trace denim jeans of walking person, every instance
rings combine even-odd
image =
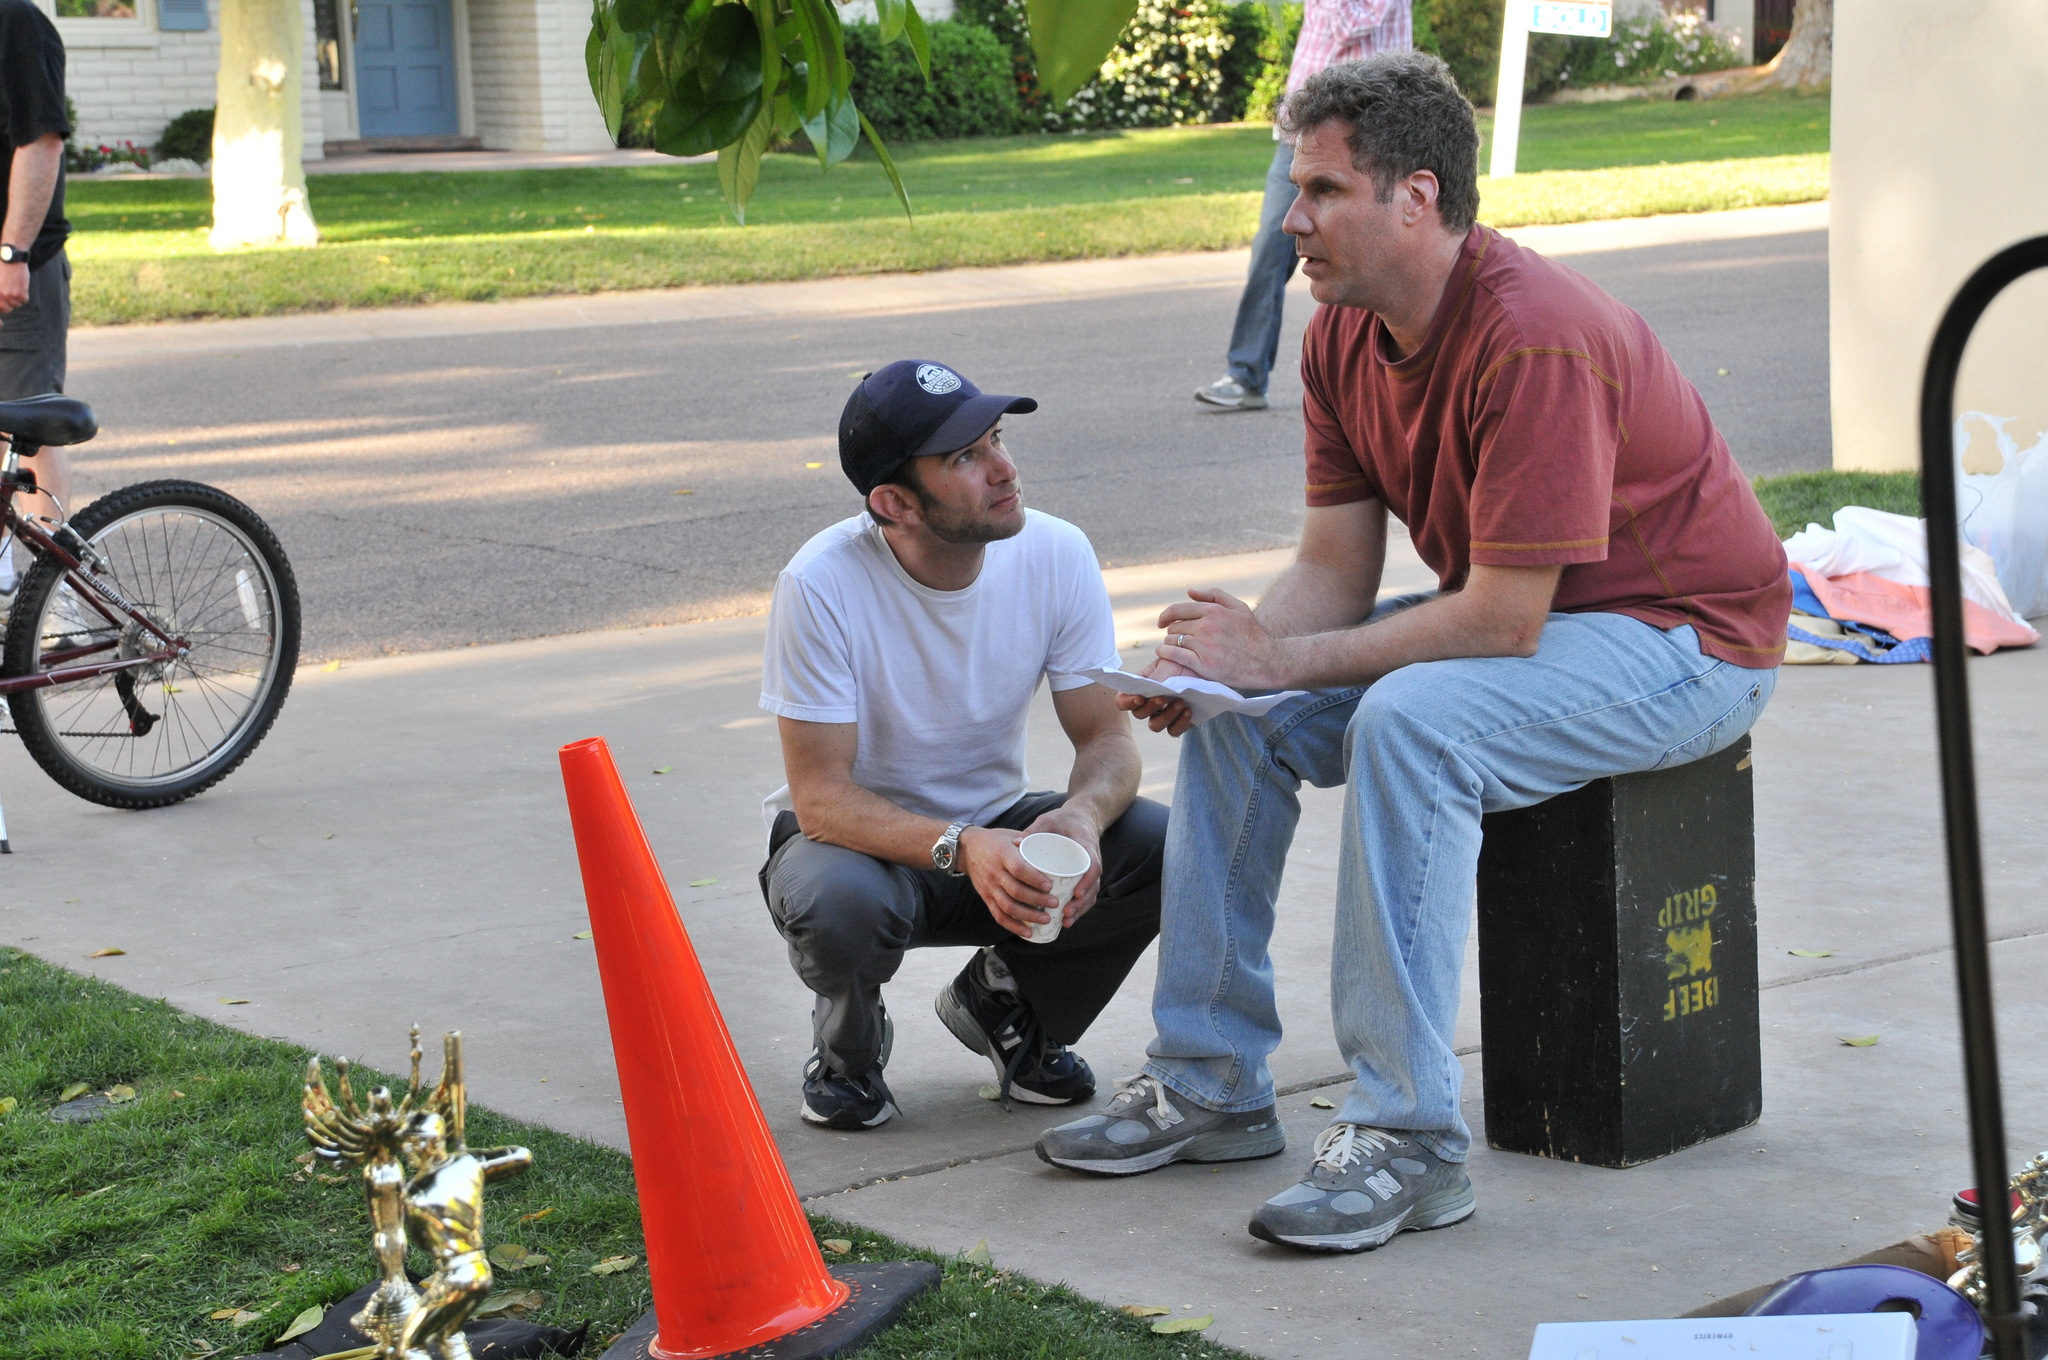
[[[1357,1079],[1336,1116],[1339,1121],[1403,1131],[1447,1162],[1465,1159],[1471,1136],[1458,1108],[1462,1070],[1452,1048],[1466,935],[1473,915],[1483,813],[1535,804],[1604,776],[1683,764],[1723,749],[1749,729],[1774,690],[1776,671],[1743,668],[1703,655],[1690,625],[1664,631],[1621,614],[1550,614],[1534,657],[1443,660],[1407,666],[1366,688],[1318,691],[1280,705],[1261,719],[1221,716],[1185,735],[1165,855],[1161,945],[1147,1073],[1203,1107],[1227,1111],[1257,1110],[1275,1096],[1268,1058],[1281,1039],[1270,946],[1282,869],[1299,817],[1299,786],[1345,787],[1331,984],[1335,1039]],[[1382,604],[1376,619],[1416,598]]]
[[[1247,281],[1236,316],[1227,357],[1229,375],[1249,392],[1265,394],[1277,355],[1287,285],[1298,264],[1295,241],[1282,230],[1282,223],[1297,193],[1288,177],[1294,151],[1291,141],[1278,140],[1267,177],[1259,225],[1253,242]]]

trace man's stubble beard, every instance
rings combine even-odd
[[[983,545],[1017,536],[1026,524],[1020,489],[1018,506],[1013,520],[997,521],[986,518],[955,517],[940,511],[935,503],[923,507],[923,516],[926,528],[937,540],[952,545]]]

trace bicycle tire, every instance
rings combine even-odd
[[[9,697],[15,727],[29,753],[55,782],[89,802],[136,811],[183,801],[214,785],[238,767],[271,728],[290,688],[299,648],[300,612],[295,576],[276,536],[254,511],[223,491],[195,482],[164,480],[137,484],[109,493],[70,519],[71,527],[101,554],[107,580],[141,610],[192,645],[186,658]],[[135,624],[117,631],[65,584],[62,564],[45,556],[23,578],[8,625],[0,675],[33,675],[51,643],[116,640],[122,649],[153,650],[153,640]]]

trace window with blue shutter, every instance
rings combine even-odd
[[[158,28],[162,31],[183,31],[202,32],[209,28],[209,18],[206,0],[157,0]]]

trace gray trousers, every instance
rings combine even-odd
[[[873,1070],[883,1057],[882,985],[894,976],[907,948],[993,945],[1048,1034],[1063,1044],[1076,1042],[1116,992],[1158,930],[1167,808],[1140,797],[1102,836],[1103,876],[1096,906],[1050,944],[1030,944],[1000,927],[967,878],[893,864],[858,852],[805,839],[792,812],[779,815],[760,878],[766,902],[799,977],[815,994],[814,1040],[833,1069],[853,1076]],[[1063,793],[1030,793],[988,825],[1019,830],[1065,801]]]
[[[64,391],[70,306],[69,291],[70,267],[65,252],[61,251],[30,273],[29,299],[21,306],[0,316],[0,401]]]

